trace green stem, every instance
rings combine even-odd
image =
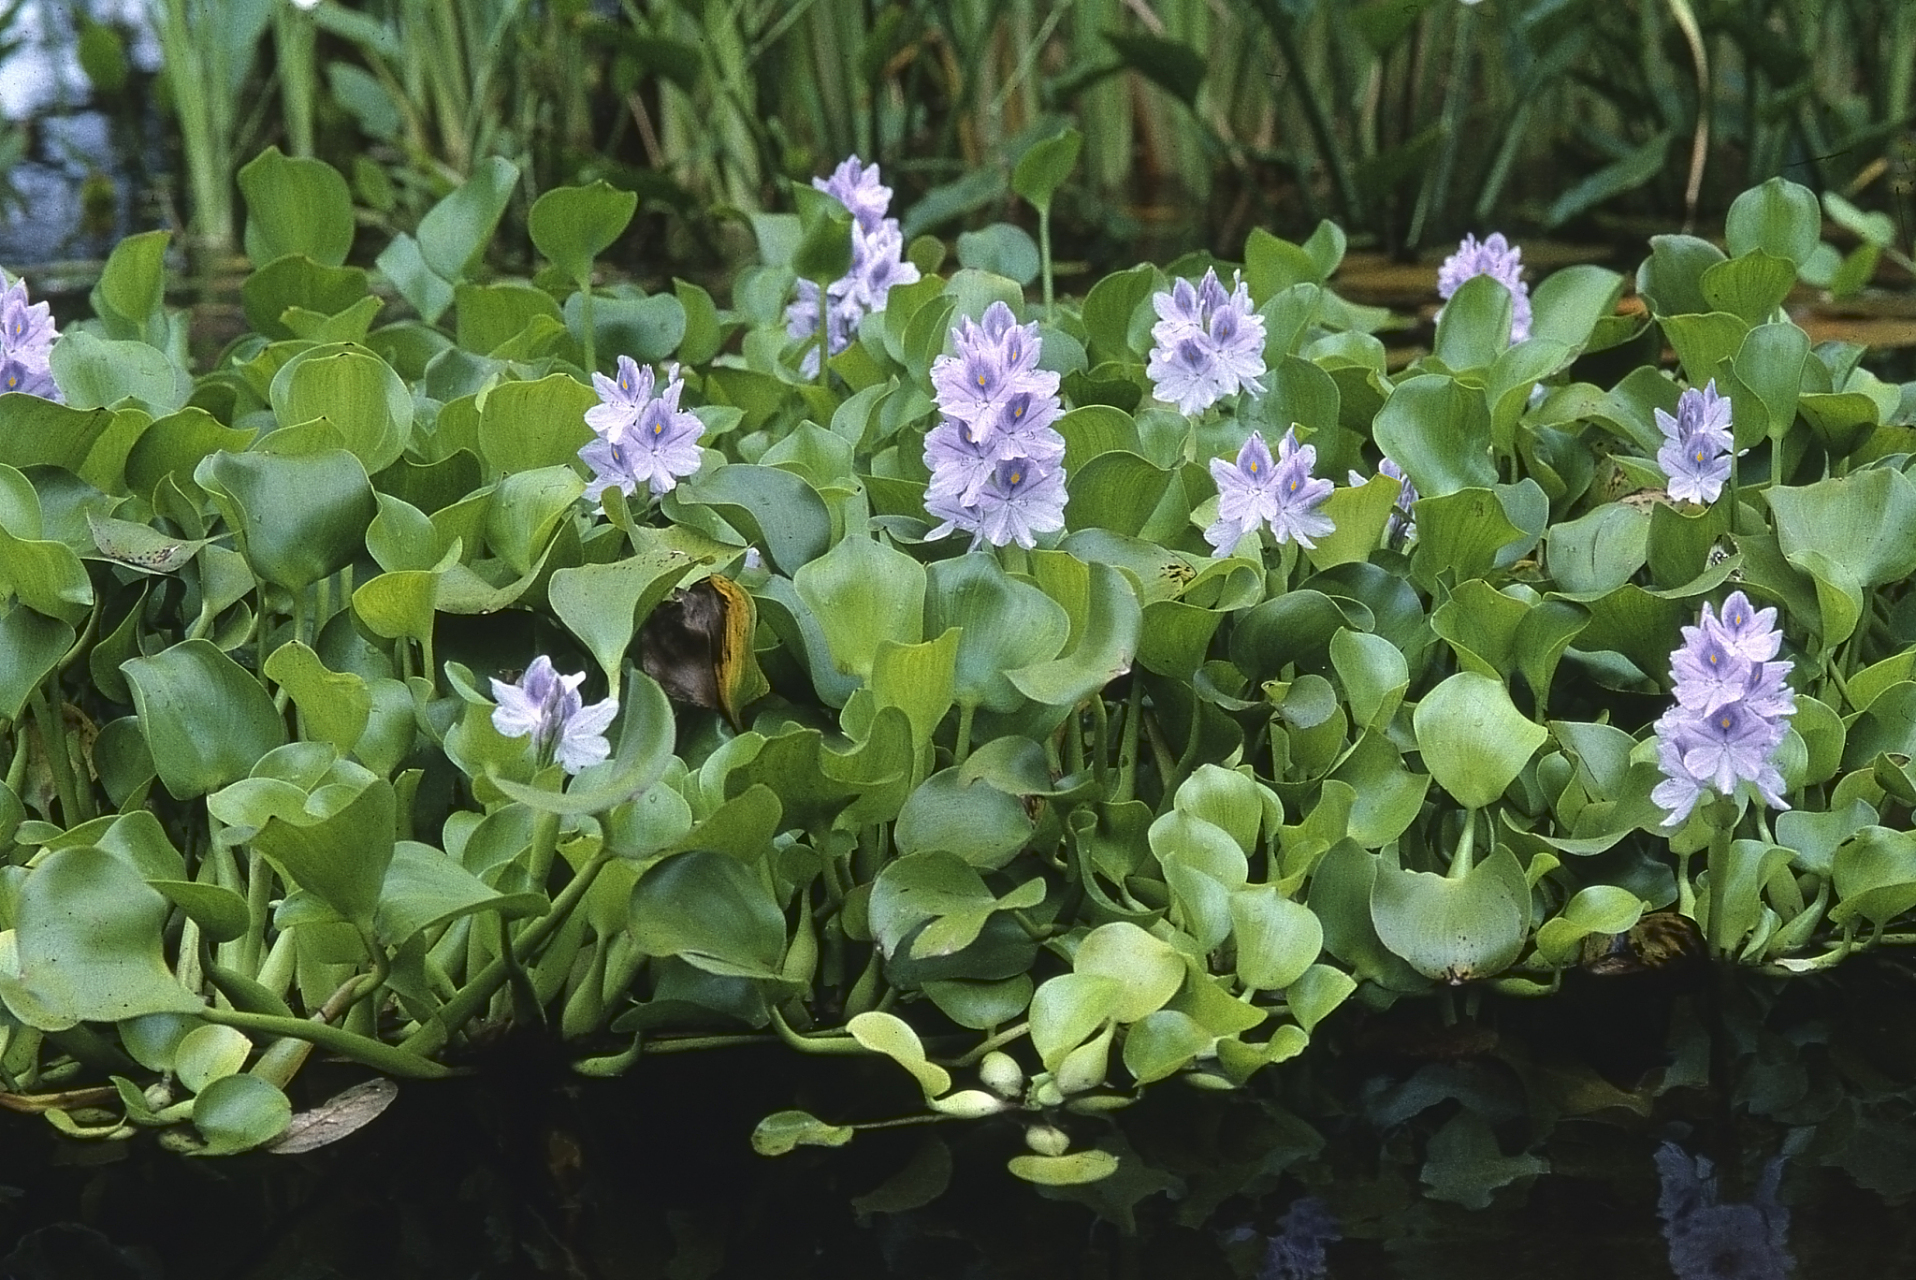
[[[425,1079],[451,1078],[461,1073],[399,1046],[391,1046],[328,1024],[306,1019],[245,1013],[208,1007],[199,1014],[202,1020],[252,1033],[301,1040],[400,1078]]]
[[[505,960],[496,958],[454,996],[402,1042],[400,1048],[413,1055],[428,1056],[438,1051],[456,1030],[464,1027],[491,999],[508,978]],[[513,954],[522,963],[529,959],[568,918],[614,855],[608,850],[601,850],[586,863],[558,896],[547,913],[533,921],[513,943]]]
[[[858,1055],[870,1052],[850,1035],[810,1037],[794,1031],[777,1008],[773,1007],[770,1011],[771,1022],[780,1040],[791,1047],[805,1053],[821,1055]]]
[[[40,733],[43,751],[46,757],[59,801],[64,825],[71,827],[81,821],[79,804],[69,757],[66,748],[66,737],[61,716],[48,696],[44,686],[36,686],[31,697],[32,708]]]
[[[593,372],[598,371],[592,283],[589,277],[581,283],[581,316],[583,357],[588,380]]]
[[[1478,810],[1470,808],[1464,811],[1464,821],[1461,836],[1448,868],[1448,879],[1461,880],[1468,876],[1474,864],[1475,829]]]
[[[263,945],[273,885],[272,869],[258,850],[249,848],[247,879],[248,932],[241,942],[239,970],[248,978],[257,978],[261,970]]]
[[[1041,260],[1042,294],[1048,322],[1055,322],[1055,312],[1052,257],[1050,231],[1049,198],[1038,209],[1039,244]]]
[[[963,765],[969,757],[976,702],[967,701],[960,704],[960,712],[953,761],[954,765]]]
[[[1123,803],[1134,798],[1139,740],[1139,723],[1141,714],[1142,682],[1133,679],[1125,710],[1120,739],[1119,777],[1112,798],[1114,802]]]
[[[1730,869],[1730,847],[1731,833],[1727,824],[1719,824],[1712,835],[1707,868],[1710,881],[1708,888],[1708,918],[1706,936],[1712,950],[1720,954],[1728,949],[1723,937],[1726,887]]]

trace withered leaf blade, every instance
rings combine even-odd
[[[342,1139],[375,1120],[397,1097],[398,1085],[390,1079],[377,1077],[347,1089],[317,1107],[294,1114],[282,1135],[262,1148],[272,1153],[286,1155],[305,1153]]]
[[[752,645],[756,626],[756,608],[751,598],[735,581],[716,573],[660,603],[640,628],[640,666],[673,700],[722,712],[735,729],[742,727],[741,709],[767,692],[769,686],[757,664]]]

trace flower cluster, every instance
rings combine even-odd
[[[1212,270],[1208,270],[1200,283],[1179,279],[1170,292],[1156,293],[1152,302],[1160,319],[1152,328],[1154,343],[1146,369],[1156,396],[1190,416],[1243,389],[1263,394],[1265,328],[1263,317],[1252,308],[1247,285],[1237,276],[1228,295]]]
[[[1305,548],[1315,548],[1313,538],[1332,533],[1335,524],[1318,509],[1334,488],[1329,480],[1312,478],[1316,447],[1297,444],[1294,427],[1281,441],[1275,461],[1260,433],[1254,432],[1241,448],[1234,465],[1220,458],[1210,461],[1210,469],[1219,489],[1218,517],[1203,534],[1218,556],[1230,555],[1243,538],[1253,534],[1261,524],[1268,524],[1279,543],[1294,540]]]
[[[50,371],[50,353],[58,334],[46,303],[28,304],[25,280],[16,280],[0,294],[0,393],[19,392],[59,401],[62,397]]]
[[[665,386],[655,394],[654,371],[621,354],[618,358],[616,381],[595,371],[592,379],[602,401],[585,412],[585,420],[595,433],[595,439],[580,449],[579,455],[596,473],[584,492],[589,501],[599,501],[606,489],[616,487],[630,498],[643,480],[654,498],[674,488],[679,478],[696,473],[701,465],[699,441],[704,426],[696,416],[677,407],[683,386],[675,365],[667,367]]]
[[[1673,500],[1701,503],[1715,502],[1731,472],[1733,448],[1731,400],[1718,394],[1713,379],[1702,389],[1691,388],[1681,393],[1675,417],[1659,408],[1654,411],[1656,423],[1666,440],[1657,452],[1657,462],[1668,478],[1667,491]]]
[[[1390,514],[1386,528],[1386,542],[1392,547],[1398,546],[1415,538],[1416,528],[1412,515],[1413,504],[1419,499],[1419,494],[1411,480],[1397,463],[1388,457],[1380,459],[1377,473],[1400,481],[1401,485],[1399,495]],[[1367,478],[1352,469],[1348,474],[1348,483],[1354,487],[1367,483]]]
[[[813,186],[839,200],[853,214],[851,267],[848,274],[827,286],[827,339],[831,355],[847,348],[859,320],[867,313],[884,311],[889,290],[894,286],[915,282],[921,277],[917,267],[902,258],[903,236],[897,219],[885,216],[893,192],[881,184],[878,165],[864,166],[856,155],[843,161],[828,179],[813,179]],[[799,280],[796,299],[786,309],[787,335],[796,341],[817,335],[819,323],[819,290],[813,281]],[[803,369],[808,376],[817,375],[819,355],[815,347],[804,356]]]
[[[610,747],[605,732],[619,709],[617,698],[608,698],[587,708],[578,692],[585,673],[559,676],[548,657],[539,655],[515,685],[493,678],[491,684],[497,705],[491,719],[496,730],[505,737],[530,736],[540,768],[555,759],[567,773],[574,774],[609,757]]]
[[[1058,373],[1037,369],[1041,343],[1036,323],[1019,326],[1008,305],[994,301],[977,324],[966,318],[953,332],[955,354],[940,356],[930,369],[942,420],[926,437],[923,456],[932,473],[925,500],[928,511],[943,522],[927,536],[938,539],[956,529],[973,533],[973,547],[983,540],[1001,546],[1014,540],[1026,548],[1034,547],[1036,534],[1061,529],[1066,498],[1063,467],[1064,441],[1053,425],[1062,414]]]
[[[1705,602],[1698,626],[1681,628],[1685,643],[1671,654],[1676,703],[1655,723],[1659,764],[1666,778],[1652,791],[1652,799],[1669,813],[1663,825],[1673,827],[1686,819],[1706,789],[1733,796],[1739,780],[1751,782],[1770,807],[1789,808],[1780,793],[1785,783],[1772,757],[1787,732],[1787,719],[1795,709],[1793,692],[1784,681],[1793,663],[1774,660],[1781,644],[1774,607],[1755,611],[1742,591],[1728,596],[1718,615]]]
[[[1512,300],[1512,321],[1510,339],[1512,343],[1525,341],[1530,335],[1532,312],[1528,289],[1522,279],[1521,248],[1509,245],[1502,233],[1493,233],[1480,243],[1471,235],[1466,235],[1455,252],[1446,259],[1439,269],[1438,284],[1440,297],[1449,300],[1467,279],[1480,275],[1488,275],[1498,280],[1510,292]]]

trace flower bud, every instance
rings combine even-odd
[[[1015,1098],[1022,1090],[1024,1083],[1024,1074],[1018,1063],[1009,1055],[1000,1051],[993,1051],[985,1056],[979,1067],[980,1081],[993,1092],[1006,1099]]]
[[[1070,1144],[1068,1135],[1053,1125],[1032,1125],[1025,1130],[1025,1140],[1032,1151],[1042,1156],[1061,1156],[1067,1152]]]

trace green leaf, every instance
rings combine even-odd
[[[680,501],[708,506],[767,556],[778,572],[790,576],[832,547],[832,522],[826,505],[816,489],[795,473],[777,468],[734,463],[714,468],[681,485],[676,495]]]
[[[893,838],[900,855],[941,850],[956,855],[973,866],[994,869],[1009,863],[1030,838],[1035,827],[1019,799],[982,782],[964,782],[959,769],[951,768],[934,773],[907,798],[897,819]]]
[[[1544,279],[1533,292],[1531,338],[1552,339],[1574,349],[1586,345],[1599,320],[1614,314],[1625,280],[1616,272],[1591,264],[1575,264],[1556,271]]]
[[[1706,269],[1699,280],[1703,295],[1711,311],[1732,313],[1752,325],[1764,324],[1788,294],[1796,279],[1796,265],[1790,261],[1760,249],[1754,250]]]
[[[348,450],[360,459],[368,474],[378,473],[399,459],[410,439],[413,417],[412,396],[404,382],[382,359],[347,343],[311,348],[292,357],[274,377],[268,397],[282,426],[291,426],[324,417],[339,431]],[[260,447],[272,450],[270,438]]]
[[[441,279],[455,284],[467,278],[491,241],[519,178],[519,169],[512,163],[496,155],[480,160],[462,184],[432,207],[420,221],[417,237],[423,262]]]
[[[1759,186],[1742,192],[1732,204],[1725,223],[1725,236],[1730,255],[1738,258],[1757,249],[1785,259],[1800,269],[1817,247],[1821,237],[1821,211],[1815,195],[1805,187],[1777,176]]]
[[[344,178],[329,165],[316,159],[286,157],[275,145],[239,169],[236,179],[248,207],[244,239],[246,254],[258,268],[289,255],[303,255],[326,266],[341,267],[350,252],[355,226],[350,194]]]
[[[1205,75],[1206,61],[1204,55],[1188,44],[1161,36],[1142,33],[1122,33],[1106,30],[1102,36],[1118,53],[1124,65],[1131,67],[1187,105],[1192,106]]]
[[[251,842],[284,876],[316,895],[342,917],[371,934],[382,888],[394,851],[397,802],[394,786],[383,778],[370,777],[349,803],[342,804],[334,786],[315,791],[299,810],[276,813],[258,831]]]
[[[1011,279],[1022,285],[1030,285],[1037,277],[1041,267],[1038,246],[1028,233],[1014,224],[995,223],[976,231],[961,232],[957,242],[957,259],[961,266],[989,272]]]
[[[698,968],[720,976],[777,980],[786,942],[785,917],[752,866],[726,854],[694,849],[665,859],[640,875],[631,899],[629,926],[634,943],[645,956],[680,956]]]
[[[556,373],[536,381],[506,382],[490,390],[480,416],[478,440],[480,454],[490,471],[513,473],[555,466],[577,467],[579,450],[594,437],[584,420],[584,412],[599,401],[592,389],[567,374]]]
[[[1013,170],[1011,184],[1018,195],[1040,210],[1048,210],[1055,195],[1076,164],[1084,139],[1079,129],[1067,127],[1057,134],[1033,143],[1019,159]]]
[[[290,1122],[292,1111],[288,1097],[265,1078],[248,1074],[233,1074],[215,1081],[193,1100],[193,1123],[207,1142],[192,1155],[227,1155],[255,1149],[279,1136]]]
[[[1192,1063],[1216,1039],[1189,1015],[1175,1010],[1159,1009],[1127,1028],[1123,1050],[1123,1063],[1140,1085],[1170,1076]]]
[[[852,535],[841,540],[822,556],[807,559],[792,576],[797,593],[818,619],[837,669],[869,682],[875,658],[883,643],[911,645],[922,640],[926,575],[924,568],[909,556],[885,544]]]
[[[1056,1071],[1070,1051],[1076,1048],[1112,1018],[1125,996],[1124,986],[1116,979],[1102,974],[1069,973],[1052,977],[1039,986],[1030,1004],[1031,1041],[1048,1070]]]
[[[1084,936],[1072,958],[1074,974],[1103,976],[1114,981],[1108,1015],[1120,1023],[1137,1023],[1162,1008],[1181,987],[1186,969],[1181,956],[1168,943],[1132,923],[1120,921],[1099,925]]]
[[[160,946],[169,903],[124,861],[102,849],[82,845],[48,852],[25,877],[12,906],[19,979],[0,974],[0,999],[20,1021],[43,1030],[63,1030],[81,1021],[111,1022],[156,1013],[191,1013],[203,1006],[198,998],[182,988],[167,966]]]
[[[1701,293],[1701,276],[1710,267],[1725,260],[1724,252],[1707,241],[1688,235],[1651,236],[1652,255],[1642,263],[1637,274],[1637,287],[1659,317],[1707,312],[1711,309]]]
[[[1021,1180],[1041,1186],[1076,1186],[1100,1181],[1113,1175],[1119,1168],[1119,1159],[1114,1155],[1098,1148],[1059,1156],[1024,1154],[1012,1157],[1007,1164],[1009,1171]]]
[[[369,293],[366,273],[360,268],[326,265],[302,254],[279,258],[253,272],[241,285],[241,299],[247,321],[256,331],[272,339],[286,339],[296,336],[283,318],[289,308],[296,308],[322,316],[335,316],[350,309]]]
[[[252,1044],[245,1034],[231,1027],[209,1024],[190,1030],[176,1046],[173,1067],[183,1085],[193,1093],[199,1093],[216,1080],[235,1074],[243,1067],[252,1050]]]
[[[74,409],[86,410],[116,405],[129,400],[160,416],[180,410],[192,393],[192,380],[165,352],[142,341],[102,339],[84,330],[73,330],[63,335],[50,354],[50,368],[68,403]]]
[[[1537,956],[1551,966],[1561,966],[1577,959],[1584,937],[1622,934],[1634,927],[1646,906],[1636,894],[1620,886],[1599,884],[1584,887],[1567,903],[1560,914],[1539,927],[1536,936]]]
[[[847,1022],[846,1029],[858,1043],[869,1051],[890,1057],[914,1076],[928,1101],[947,1092],[951,1084],[950,1076],[944,1069],[928,1061],[921,1041],[913,1029],[901,1019],[888,1013],[868,1012],[856,1015]]]
[[[162,315],[166,279],[165,256],[172,233],[165,231],[151,231],[125,237],[112,249],[94,295],[95,309],[107,323],[112,336],[126,338],[147,337],[147,324]]]
[[[810,187],[794,187],[793,198],[799,217],[800,234],[789,264],[799,278],[815,282],[822,287],[844,276],[850,271],[852,260],[852,216],[847,208],[834,197]]]
[[[1083,593],[1083,620],[1074,619],[1073,636],[1065,653],[1054,659],[1024,666],[1007,672],[1008,679],[1027,697],[1050,706],[1073,706],[1129,670],[1137,648],[1142,619],[1141,607],[1127,579],[1117,570],[1105,564],[1086,565],[1060,552],[1057,559],[1045,558],[1039,581],[1056,600],[1058,593],[1042,574],[1057,573],[1055,584],[1062,589],[1068,583]]]
[[[1491,453],[1490,421],[1481,396],[1444,375],[1422,374],[1398,383],[1373,423],[1373,432],[1379,448],[1406,470],[1423,498],[1439,497],[1467,488],[1487,488],[1499,479]]]
[[[1371,897],[1371,920],[1382,943],[1427,978],[1458,981],[1491,976],[1515,962],[1525,944],[1529,920],[1529,888],[1522,870],[1509,850],[1502,848],[1458,879],[1379,864]]]
[[[637,208],[637,194],[618,190],[600,180],[588,186],[549,189],[534,202],[528,215],[527,228],[536,248],[581,289],[589,289],[594,260],[624,232]]]
[[[131,690],[140,725],[163,784],[176,799],[188,799],[206,794],[247,775],[258,759],[286,742],[285,726],[258,682],[207,640],[194,638],[177,644],[152,657],[131,659],[120,666]]]
[[[1232,938],[1236,947],[1236,972],[1239,980],[1247,989],[1274,990],[1286,988],[1303,976],[1317,960],[1323,945],[1323,930],[1316,916],[1305,906],[1282,897],[1273,885],[1257,885],[1240,888],[1231,894]]]
[[[289,590],[300,590],[348,565],[363,549],[365,532],[378,510],[365,467],[353,453],[333,448],[311,454],[241,453],[218,452],[204,459],[194,471],[195,482],[208,491],[238,536],[239,548],[258,577]]]
[[[1666,128],[1630,152],[1585,177],[1560,194],[1544,215],[1544,227],[1554,228],[1611,199],[1642,186],[1661,172],[1673,133]]]
[[[936,562],[928,568],[924,616],[927,632],[942,635],[948,628],[961,628],[952,692],[957,703],[1010,713],[1026,701],[1004,673],[1016,666],[1053,659],[1069,638],[1070,622],[1064,608],[1030,583],[1006,575],[994,557],[965,555]]]
[[[1513,302],[1510,290],[1492,276],[1479,275],[1466,280],[1445,304],[1438,320],[1434,354],[1446,367],[1457,371],[1487,368],[1510,346]]]
[[[76,635],[73,627],[24,605],[15,605],[0,617],[0,716],[11,722],[18,722],[30,696],[56,668],[73,645]],[[4,552],[0,552],[0,565],[4,565]]]
[[[533,892],[505,895],[485,883],[440,849],[404,839],[394,844],[392,857],[385,870],[374,919],[376,936],[386,945],[397,947],[424,931],[437,928],[457,918],[482,912],[495,912],[505,919],[542,913],[548,905],[544,894]]]
[[[786,1154],[800,1145],[835,1147],[843,1146],[851,1140],[855,1131],[851,1126],[829,1125],[804,1111],[786,1110],[767,1115],[755,1127],[750,1140],[754,1151],[761,1156],[776,1156]]]
[[[1546,1173],[1550,1169],[1546,1160],[1530,1155],[1504,1156],[1488,1121],[1477,1111],[1466,1109],[1457,1113],[1429,1141],[1421,1177],[1433,1199],[1452,1202],[1474,1210],[1488,1209],[1494,1191],[1518,1179]]]
[[[1414,713],[1413,722],[1423,762],[1440,786],[1468,809],[1481,808],[1500,797],[1549,734],[1517,711],[1502,680],[1467,671],[1449,677],[1425,695]]]
[[[635,532],[642,546],[639,554],[607,564],[591,564],[554,570],[548,585],[548,598],[555,616],[592,652],[610,686],[615,683],[636,629],[688,574],[709,559],[692,556],[655,531],[644,527]]]

